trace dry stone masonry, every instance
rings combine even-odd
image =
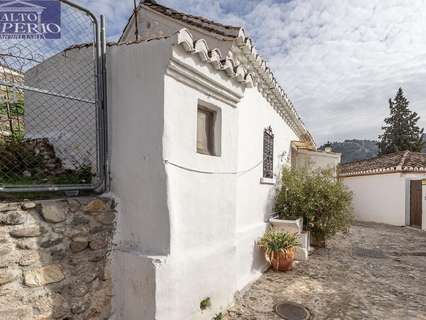
[[[75,320],[87,320],[108,319],[111,311],[112,281],[110,274],[110,261],[109,256],[112,246],[116,216],[114,200],[105,198],[74,198],[61,200],[14,203],[0,203],[0,319],[17,320],[46,320],[50,319]]]

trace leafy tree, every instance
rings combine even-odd
[[[385,124],[382,128],[383,134],[379,136],[378,146],[380,155],[392,153],[400,151],[406,151],[421,152],[424,145],[423,136],[424,129],[420,129],[417,125],[417,123],[420,118],[416,112],[412,112],[409,108],[409,102],[405,96],[402,89],[400,87],[394,100],[389,99],[390,112],[390,116],[385,119]]]

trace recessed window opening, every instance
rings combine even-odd
[[[206,106],[199,103],[197,111],[197,152],[201,154],[216,156],[220,156],[220,137],[221,139],[220,128],[221,125],[220,120],[220,113],[218,108]]]

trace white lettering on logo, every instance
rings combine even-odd
[[[2,33],[10,32],[10,30],[13,30],[13,24],[9,22],[3,24],[1,29],[2,31]]]

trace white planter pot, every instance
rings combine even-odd
[[[284,220],[271,218],[269,221],[274,229],[291,233],[295,233],[299,234],[303,232],[303,218],[301,218],[294,220]]]

